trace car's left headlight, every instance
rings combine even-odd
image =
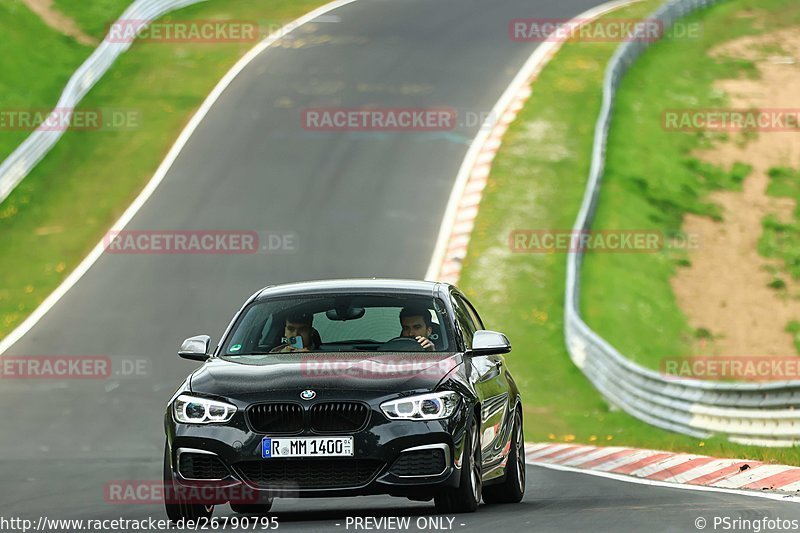
[[[175,420],[182,423],[197,424],[220,423],[228,422],[237,411],[237,406],[224,402],[193,396],[186,394],[182,394],[173,402],[173,411]]]
[[[439,392],[402,398],[385,402],[380,405],[381,409],[386,416],[391,419],[426,420],[444,419],[450,417],[455,411],[461,399],[461,395],[452,391]]]

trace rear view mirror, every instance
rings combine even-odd
[[[337,308],[326,310],[326,316],[329,320],[336,321],[343,321],[359,319],[364,316],[366,310],[362,307],[346,307],[342,308],[338,307]]]
[[[503,333],[487,330],[477,330],[473,336],[472,345],[470,352],[477,355],[483,355],[504,354],[511,351],[511,345],[508,339]]]
[[[211,337],[207,335],[198,335],[187,339],[183,342],[179,351],[178,350],[178,355],[183,358],[192,360],[203,361],[207,360],[209,356],[208,352],[210,347]]]

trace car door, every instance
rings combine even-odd
[[[496,462],[501,461],[505,440],[509,399],[509,387],[503,368],[504,360],[502,356],[490,355],[470,355],[469,359],[471,367],[470,378],[481,402],[481,419],[480,424],[482,453],[484,465],[490,467]],[[457,325],[461,331],[465,346],[470,347],[475,331],[484,328],[481,319],[469,302],[459,293],[454,293],[452,300]]]

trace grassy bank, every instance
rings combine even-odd
[[[0,109],[4,112],[15,110],[48,109],[55,105],[67,81],[74,71],[91,53],[92,47],[77,43],[74,39],[65,36],[47,26],[37,15],[32,12],[19,0],[13,0],[8,2],[0,2],[0,69]],[[4,119],[0,132],[0,161],[12,152],[30,133],[11,126],[8,119]]]
[[[748,61],[710,56],[708,52],[722,43],[745,36],[761,34],[800,24],[800,4],[789,0],[732,0],[698,13],[686,21],[702,28],[701,36],[694,39],[668,39],[655,44],[632,68],[622,83],[617,98],[609,140],[606,172],[594,227],[598,229],[631,228],[661,231],[668,237],[679,237],[683,216],[689,213],[720,219],[720,208],[708,200],[709,192],[722,189],[738,190],[751,169],[734,161],[727,169],[699,161],[691,155],[694,151],[728,139],[727,134],[667,131],[662,124],[663,110],[717,108],[729,105],[724,94],[714,88],[715,81],[758,76],[756,66]],[[683,250],[666,248],[658,253],[636,254],[588,254],[583,271],[582,312],[588,324],[630,358],[654,369],[664,357],[694,354],[694,340],[708,334],[703,327],[693,331],[676,301],[669,279],[686,261]]]
[[[117,108],[136,112],[129,128],[114,131],[70,130],[43,161],[0,206],[0,337],[4,336],[22,321],[75,267],[121,214],[148,181],[191,115],[222,76],[255,43],[136,43],[111,69],[80,104],[82,109]],[[209,20],[223,19],[263,21],[264,27],[290,21],[324,2],[317,0],[212,0],[178,11],[172,16],[181,20]]]
[[[800,208],[796,208],[793,214],[793,220],[789,222],[782,221],[773,215],[767,215],[762,223],[763,233],[759,243],[759,251],[764,257],[780,259],[790,275],[795,279],[800,279]],[[794,201],[796,206],[800,206],[800,170],[783,167],[772,167],[769,172],[770,181],[767,190],[767,194],[774,197],[790,198]],[[790,330],[795,334],[800,332],[800,322],[789,326]]]
[[[612,43],[567,43],[534,83],[533,94],[507,133],[494,163],[464,266],[460,284],[488,319],[487,327],[506,331],[516,348],[507,360],[522,389],[525,403],[526,439],[533,441],[558,441],[626,445],[797,463],[796,453],[789,450],[773,450],[733,445],[721,439],[702,441],[653,428],[621,412],[611,410],[580,371],[571,362],[563,342],[563,300],[565,277],[565,256],[561,254],[534,254],[512,253],[508,245],[509,233],[516,229],[563,229],[572,227],[584,190],[589,167],[594,123],[600,108],[603,70],[616,46]],[[660,2],[647,1],[610,15],[617,18],[646,17]],[[638,334],[626,323],[619,325],[617,336]],[[613,185],[603,193],[611,202],[621,186]],[[730,171],[717,174],[724,183],[736,181]],[[589,288],[597,292],[597,280],[584,277]],[[706,16],[710,19],[719,16],[719,10]]]
[[[82,31],[100,41],[104,36],[110,23],[117,19],[134,0],[94,0],[90,2],[83,0],[54,0],[53,7],[73,19]]]

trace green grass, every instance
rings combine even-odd
[[[785,330],[788,333],[792,334],[794,346],[797,351],[800,352],[800,322],[793,320],[786,325]]]
[[[91,53],[92,47],[82,45],[47,26],[19,0],[0,1],[0,72],[0,110],[5,111],[13,110],[48,109],[53,107],[72,73]],[[31,132],[17,131],[3,125],[0,129],[0,161],[12,152]]]
[[[515,228],[571,228],[583,192],[588,169],[593,123],[599,109],[601,75],[614,46],[608,43],[568,44],[540,76],[531,99],[509,131],[494,166],[460,283],[490,321],[486,326],[505,330],[517,347],[508,361],[523,391],[526,408],[526,438],[652,447],[797,463],[791,450],[766,450],[732,445],[718,438],[704,442],[655,429],[609,408],[571,361],[563,347],[563,298],[565,267],[564,255],[511,254],[507,245],[508,233]],[[127,53],[88,96],[84,107],[131,107],[139,110],[145,118],[142,129],[131,132],[68,132],[53,152],[0,207],[0,336],[8,333],[50,293],[89,250],[144,185],[187,120],[217,80],[249,45],[139,45]],[[227,16],[242,19],[270,17],[275,22],[288,20],[313,7],[317,2],[241,0],[235,3],[217,0],[181,11],[174,17],[204,19]],[[659,2],[651,0],[612,15],[631,18],[649,13]]]
[[[762,222],[763,232],[758,244],[759,253],[765,257],[779,259],[788,273],[795,279],[800,279],[800,170],[782,167],[775,167],[770,169],[768,173],[769,179],[767,194],[774,197],[783,197],[793,199],[796,206],[793,216],[793,220],[786,222],[780,220],[774,215],[767,215]]]
[[[110,24],[114,21],[132,4],[134,0],[54,0],[54,8],[60,11],[74,20],[83,32],[99,40],[103,38]]]
[[[737,446],[719,438],[703,441],[657,429],[616,410],[612,410],[570,360],[563,341],[563,299],[565,279],[565,256],[561,254],[535,254],[511,253],[508,244],[509,233],[516,229],[571,228],[578,210],[588,175],[594,122],[600,107],[602,74],[615,45],[607,43],[567,43],[534,83],[533,94],[506,135],[491,172],[459,283],[480,310],[488,328],[505,331],[516,348],[506,359],[523,393],[527,441],[559,441],[636,446],[797,464],[797,453],[791,450]],[[619,19],[648,15],[660,2],[650,0],[610,15]],[[714,174],[725,183],[736,181],[730,172]],[[604,190],[605,198],[610,198],[620,187]],[[620,331],[635,334],[627,324]]]
[[[712,87],[716,80],[757,76],[755,64],[739,59],[709,57],[709,50],[725,41],[800,24],[800,4],[791,0],[732,0],[693,15],[689,21],[703,24],[702,38],[667,40],[655,44],[632,68],[621,84],[614,113],[608,146],[607,166],[594,229],[644,229],[660,231],[669,237],[680,235],[682,219],[687,212],[720,220],[720,209],[708,199],[708,192],[721,189],[738,190],[751,168],[732,161],[730,168],[721,169],[693,158],[692,152],[729,138],[723,134],[666,131],[662,128],[661,111],[673,109],[723,107],[728,105],[725,95]],[[685,250],[667,247],[658,253],[616,254],[588,254],[583,271],[581,310],[588,324],[629,358],[655,369],[664,357],[695,354],[695,336],[676,300],[670,282],[677,269],[687,263]],[[747,137],[737,136],[734,140],[746,143]]]
[[[20,0],[0,1],[0,70],[4,73],[0,78],[0,110],[26,111],[31,110],[48,110],[55,106],[68,80],[74,72],[94,50],[94,46],[84,45],[48,26]],[[106,23],[121,13],[132,0],[59,0],[54,3],[55,8],[74,18],[81,29],[100,40]],[[0,127],[0,161],[6,158],[31,132],[8,127]]]
[[[114,108],[133,109],[141,118],[141,127],[128,131],[68,131],[52,151],[0,206],[0,337],[5,336],[39,305],[86,255],[146,184],[193,112],[233,63],[255,44],[251,42],[218,44],[198,43],[136,43],[112,68],[87,96],[80,107],[85,109]],[[322,0],[212,0],[183,10],[173,15],[182,19],[254,19],[287,22],[322,4]]]

